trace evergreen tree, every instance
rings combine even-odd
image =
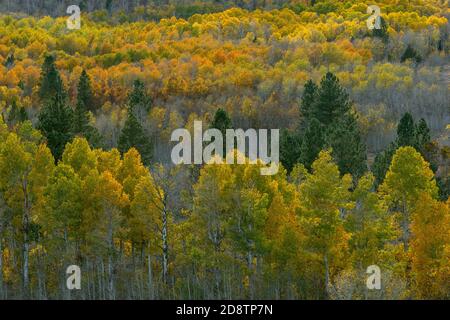
[[[227,135],[226,134],[226,129],[232,129],[232,123],[230,118],[228,114],[224,109],[220,108],[215,112],[214,118],[210,126],[210,128],[214,128],[220,130],[223,136]]]
[[[24,121],[28,120],[28,115],[24,107],[22,106],[17,108],[17,104],[15,100],[13,100],[11,106],[11,107],[8,113],[7,120],[8,125],[11,127],[20,122],[24,122]]]
[[[426,150],[425,150],[427,145],[431,143],[430,129],[428,127],[426,122],[422,117],[416,127],[415,133],[416,147],[418,151],[422,153],[425,157]]]
[[[373,32],[373,36],[380,38],[384,41],[382,42],[387,42],[389,38],[388,29],[387,23],[386,22],[384,18],[380,17],[380,28],[378,29],[374,28],[372,32]]]
[[[420,63],[422,60],[422,58],[417,52],[411,45],[408,45],[400,60],[402,63],[406,61],[407,60],[412,60],[416,62],[416,63]]]
[[[120,134],[118,144],[118,148],[121,153],[126,153],[129,149],[133,147],[137,149],[141,155],[143,163],[146,165],[149,165],[151,160],[152,154],[152,146],[149,140],[146,136],[144,131],[141,125],[134,114],[131,107],[129,107],[126,121],[122,130]]]
[[[362,176],[367,170],[366,159],[367,161],[366,151],[366,147],[361,138],[360,131],[354,115],[350,113],[344,116],[329,129],[326,136],[326,142],[328,146],[332,148],[332,155],[339,168],[341,174],[349,173],[356,179]]]
[[[293,169],[294,165],[298,162],[300,154],[301,140],[296,132],[291,132],[286,129],[281,130],[280,145],[280,160],[282,164],[289,172]]]
[[[444,177],[437,177],[436,179],[437,185],[439,189],[439,199],[442,201],[446,201],[450,196],[450,177],[448,176]]]
[[[75,135],[81,135],[85,136],[89,126],[89,116],[84,104],[82,101],[78,101],[74,110],[73,119],[73,124],[72,128]]]
[[[303,164],[307,169],[311,169],[311,165],[317,158],[324,145],[324,133],[323,126],[316,118],[312,118],[308,125],[302,138],[300,150],[299,162]]]
[[[79,79],[79,81],[77,87],[77,104],[78,104],[82,103],[87,112],[88,111],[95,112],[97,108],[94,106],[93,101],[93,96],[90,81],[90,79],[85,70],[83,70]]]
[[[55,58],[50,55],[46,55],[44,62],[41,72],[40,85],[39,96],[43,102],[49,99],[55,99],[53,98],[61,99],[63,102],[66,98],[66,94],[64,89],[63,84],[58,71],[55,65]]]
[[[87,0],[81,0],[79,4],[80,10],[83,11],[87,11],[88,9]]]
[[[105,8],[108,12],[109,15],[113,14],[112,13],[112,0],[106,0]]]
[[[210,129],[214,128],[220,130],[224,138],[226,135],[226,129],[233,129],[231,119],[228,114],[224,109],[220,108],[215,112],[214,117],[212,122],[210,125]],[[226,144],[224,141],[223,146],[223,156],[226,157]]]
[[[397,147],[406,146],[416,146],[416,140],[414,119],[410,113],[405,113],[402,118],[401,118],[397,127]]]
[[[120,152],[123,153],[127,152],[132,147],[136,148],[140,153],[144,164],[149,165],[152,157],[153,147],[149,137],[148,137],[143,126],[146,122],[147,116],[151,106],[151,101],[145,91],[145,88],[143,82],[139,80],[134,80],[133,89],[128,96],[128,111],[127,118],[119,138],[118,147]]]
[[[309,145],[309,143],[315,144],[318,140],[322,141],[322,135],[318,136],[313,136],[317,133],[310,131],[315,129],[321,123],[314,123],[311,129],[311,122],[314,119],[314,104],[316,100],[318,90],[318,86],[310,79],[305,83],[299,110],[301,118],[295,131],[291,132],[287,130],[283,130],[281,134],[280,147],[280,160],[284,167],[290,172],[296,163],[300,162],[305,164],[306,167],[310,168],[310,166],[317,156],[323,144],[322,142],[319,146],[313,145]],[[307,131],[306,141],[303,140],[305,133],[304,131]],[[305,153],[304,158],[300,158],[303,150]]]
[[[388,170],[393,156],[397,148],[395,143],[391,143],[386,150],[383,151],[377,154],[371,169],[375,177],[375,184],[376,186],[380,185],[383,181],[386,174]]]
[[[60,160],[66,144],[72,140],[73,136],[72,130],[73,112],[71,108],[65,104],[58,94],[54,97],[46,102],[39,115],[39,119],[38,128],[47,139],[47,143],[56,161]]]
[[[311,79],[306,82],[304,86],[304,90],[302,95],[300,108],[300,112],[303,118],[303,124],[307,124],[309,119],[311,118],[314,104],[316,99],[318,88],[316,84],[315,84]]]
[[[151,101],[150,97],[146,94],[144,83],[138,79],[133,82],[133,90],[129,93],[128,98],[128,104],[134,114],[140,123],[144,125],[151,107]]]
[[[89,78],[84,69],[79,79],[78,88],[77,103],[74,110],[73,117],[72,133],[75,135],[84,136],[89,142],[91,146],[96,147],[101,146],[101,142],[102,138],[97,129],[89,123],[89,114],[87,106],[90,105],[92,110],[96,108],[92,108],[92,95]]]
[[[11,69],[14,65],[15,61],[15,58],[13,53],[11,53],[6,59],[4,63],[4,65],[7,69]]]
[[[100,147],[102,143],[102,138],[100,134],[97,129],[89,123],[89,114],[84,106],[83,102],[79,101],[76,106],[73,113],[72,132],[74,136],[84,136],[89,142],[91,146],[96,147]]]
[[[332,123],[350,110],[351,102],[348,94],[344,88],[340,85],[339,81],[335,75],[327,71],[327,74],[322,78],[316,101],[311,114],[318,119],[323,124],[327,126]]]

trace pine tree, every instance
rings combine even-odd
[[[141,155],[143,163],[146,165],[150,164],[152,156],[152,146],[145,134],[144,130],[134,114],[131,108],[129,107],[126,121],[119,137],[118,148],[121,153],[126,153],[129,149],[133,147],[137,149]]]
[[[226,129],[233,129],[231,119],[228,114],[224,109],[220,108],[215,111],[213,120],[209,128],[213,129],[212,128],[220,130],[224,138],[226,135]],[[226,143],[223,143],[223,156],[226,157]]]
[[[409,59],[413,60],[417,63],[420,63],[422,60],[422,58],[417,52],[411,45],[408,45],[405,51],[400,60],[402,63]]]
[[[281,130],[280,145],[280,160],[282,164],[289,172],[293,169],[294,165],[298,162],[300,155],[301,140],[296,132],[291,132],[286,129]]]
[[[64,89],[63,84],[58,71],[55,65],[55,58],[50,55],[46,55],[44,62],[41,72],[40,85],[39,96],[42,102],[44,102],[47,100],[56,98],[64,101],[66,98],[66,93]]]
[[[13,53],[11,53],[6,59],[4,63],[4,65],[7,69],[11,69],[14,65],[15,61],[15,58]]]
[[[375,177],[375,184],[376,186],[380,185],[383,181],[389,168],[392,158],[397,148],[395,143],[391,143],[386,150],[383,151],[377,154],[371,169]]]
[[[416,127],[415,134],[416,149],[424,155],[425,155],[426,151],[426,146],[431,143],[430,129],[428,127],[426,122],[422,117]]]
[[[72,129],[73,113],[72,109],[64,103],[64,102],[57,94],[57,96],[47,101],[47,102],[42,109],[39,115],[39,119],[38,128],[46,138],[49,147],[53,155],[57,161],[61,159],[65,146],[73,137]]]
[[[332,154],[342,174],[350,173],[356,180],[360,177],[367,171],[367,167],[366,163],[367,159],[366,152],[366,147],[361,138],[359,127],[354,115],[349,113],[341,118],[340,120],[330,127],[326,135],[326,142],[328,146],[332,148]]]
[[[316,118],[312,118],[308,125],[304,134],[302,137],[301,142],[299,161],[301,163],[308,169],[311,169],[311,165],[316,159],[322,149],[324,145],[324,129],[322,125]]]
[[[151,107],[151,101],[150,97],[146,94],[144,83],[138,79],[134,81],[132,90],[128,96],[128,105],[131,109],[138,121],[143,125],[144,125]]]
[[[109,15],[113,14],[112,13],[112,0],[106,0],[105,8],[108,12]]]
[[[380,17],[380,28],[378,29],[374,28],[372,32],[373,32],[373,36],[380,38],[386,43],[387,42],[389,38],[388,27],[386,22],[384,18]]]
[[[88,9],[87,0],[81,0],[79,4],[80,10],[83,11],[87,11]]]
[[[93,96],[90,81],[90,79],[85,70],[83,70],[80,76],[79,81],[77,87],[77,104],[78,104],[82,103],[87,111],[90,111],[94,113],[97,109],[95,105],[94,107],[93,100]]]
[[[78,135],[86,137],[86,138],[92,146],[97,147],[101,145],[101,137],[97,129],[89,124],[89,113],[86,106],[90,105],[92,109],[92,100],[92,95],[89,78],[83,69],[78,85],[77,103],[74,110],[73,115],[72,132],[74,135]]]
[[[405,146],[416,146],[416,140],[415,138],[416,136],[414,120],[411,114],[409,113],[405,113],[402,118],[401,118],[397,127],[397,145],[398,147]]]
[[[345,114],[350,110],[351,102],[348,94],[344,88],[340,84],[336,76],[330,72],[326,72],[328,73],[322,78],[316,101],[312,109],[312,115],[318,119],[323,125],[329,125]]]
[[[307,129],[312,117],[312,110],[317,94],[317,85],[312,80],[308,80],[305,84],[299,109],[300,113],[300,118],[297,126],[293,132],[286,129],[283,129],[281,133],[280,144],[280,160],[284,167],[290,172],[299,160],[301,153],[303,135],[303,131]],[[314,158],[307,162],[311,163],[314,160],[318,153],[314,153]]]
[[[226,134],[226,129],[232,129],[232,123],[230,118],[228,114],[224,109],[220,108],[214,113],[214,118],[210,126],[210,128],[214,128],[219,130],[221,131],[223,136],[227,135]]]
[[[10,127],[12,127],[16,124],[28,120],[28,115],[24,107],[22,106],[17,108],[17,104],[15,100],[13,100],[11,104],[11,106],[7,116],[7,122]]]
[[[302,95],[300,108],[300,112],[303,118],[301,122],[306,126],[312,115],[313,109],[314,104],[316,100],[318,88],[316,84],[311,80],[311,79],[306,82],[304,86],[304,90]]]
[[[19,122],[23,122],[27,120],[29,120],[28,115],[24,107],[22,106],[21,106],[18,111],[18,115],[17,118]]]
[[[74,110],[73,119],[73,124],[72,129],[74,134],[77,135],[81,135],[85,136],[89,126],[89,116],[84,103],[80,100],[78,100]]]

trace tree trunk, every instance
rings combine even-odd
[[[409,216],[406,201],[404,198],[402,204],[403,208],[402,223],[402,234],[404,249],[405,252],[408,252],[408,248],[409,248],[408,244],[409,238]]]
[[[0,221],[0,300],[4,299],[3,286],[3,234],[2,225]]]
[[[329,268],[328,259],[328,255],[326,252],[324,256],[325,275],[325,293],[326,297],[328,297],[329,287]]]
[[[22,269],[23,275],[23,299],[30,299],[29,274],[29,223],[30,215],[29,211],[30,209],[30,205],[28,197],[27,186],[27,182],[25,179],[22,184],[22,189],[24,197],[24,208],[22,220],[23,236],[23,271]]]
[[[111,211],[109,215],[108,236],[108,264],[107,268],[108,276],[108,299],[113,301],[114,297],[114,290],[113,269],[113,258],[112,256],[114,248],[113,247],[113,230],[112,213]]]
[[[148,245],[148,262],[147,260],[148,266],[148,283],[149,295],[149,299],[153,300],[154,298],[153,278],[152,271],[152,265],[150,247],[150,242]]]
[[[164,206],[162,220],[163,225],[162,226],[162,237],[163,257],[163,281],[166,285],[168,278],[168,252],[169,254],[167,235],[168,237],[168,229],[167,231],[168,226],[167,225],[168,221],[168,216],[166,208],[164,203]]]
[[[253,254],[251,250],[250,251],[249,249],[247,258],[248,262],[249,278],[249,297],[251,300],[254,299],[254,279],[253,260]]]

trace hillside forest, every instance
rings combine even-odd
[[[450,299],[450,192],[449,15],[448,0],[216,0],[206,1],[138,0],[128,1],[0,0],[0,299]],[[173,165],[171,133],[180,127],[191,131],[196,120],[223,133],[228,129],[280,129],[280,169],[276,175],[260,175],[261,164],[211,164]],[[66,268],[72,264],[81,268],[81,290],[68,290]],[[81,29],[68,29],[66,8],[73,3],[81,8]],[[366,284],[368,267],[375,265],[381,270],[381,289],[371,290]],[[369,30],[366,21],[373,13],[366,11],[369,5],[380,6],[380,28]]]

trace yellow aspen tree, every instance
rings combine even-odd
[[[331,279],[344,262],[344,256],[348,248],[349,233],[344,229],[344,211],[353,208],[353,203],[350,198],[350,194],[349,190],[352,183],[352,179],[350,175],[346,175],[341,178],[337,165],[333,162],[330,149],[319,152],[319,157],[312,165],[312,174],[308,174],[304,183],[300,186],[301,212],[301,221],[307,233],[309,245],[309,249],[317,255],[317,259],[322,262],[323,269],[323,285],[325,297],[328,295],[328,289]]]
[[[450,201],[444,202],[440,202],[434,199],[427,193],[422,193],[418,198],[418,202],[412,214],[411,233],[411,239],[409,251],[411,258],[413,286],[413,291],[417,298],[422,299],[450,299],[450,206],[449,208]]]
[[[393,157],[391,164],[382,185],[379,190],[386,203],[391,211],[398,213],[398,224],[402,232],[401,240],[403,243],[405,252],[408,252],[408,243],[410,235],[409,227],[411,220],[411,214],[418,202],[419,195],[423,193],[429,194],[432,198],[436,198],[438,190],[434,176],[429,164],[423,158],[413,147],[408,146],[397,149]]]

